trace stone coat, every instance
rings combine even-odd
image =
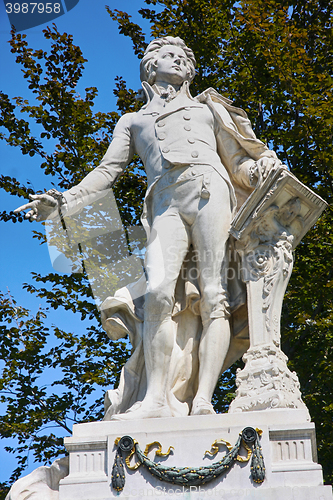
[[[235,191],[243,198],[253,189],[249,179],[249,169],[253,161],[265,156],[276,157],[275,153],[269,149],[255,137],[245,112],[232,106],[229,101],[221,96],[213,89],[209,89],[195,98],[191,98],[186,81],[178,96],[168,103],[161,99],[147,83],[142,82],[148,102],[138,113],[127,113],[121,117],[115,128],[112,141],[99,166],[87,175],[81,183],[64,193],[68,206],[74,206],[86,197],[110,188],[122,173],[135,154],[138,154],[143,162],[147,175],[148,186],[147,197],[154,183],[172,166],[195,165],[212,165],[231,186],[231,198],[235,203]]]
[[[186,81],[176,97],[169,102],[161,98],[147,83],[142,82],[148,103],[138,112],[125,114],[121,117],[114,131],[113,139],[102,161],[81,183],[64,193],[69,213],[89,199],[110,188],[126,167],[136,152],[142,160],[147,174],[148,185],[142,217],[142,221],[148,236],[151,223],[151,202],[156,184],[162,179],[166,180],[169,172],[193,170],[197,175],[208,166],[213,167],[229,186],[231,204],[234,212],[245,200],[253,189],[250,180],[250,168],[254,161],[266,156],[276,158],[275,154],[256,138],[245,112],[232,106],[230,101],[222,97],[213,89],[209,89],[195,98],[191,98]],[[143,329],[143,303],[147,281],[143,277],[138,281],[117,291],[114,297],[106,298],[101,307],[102,325],[112,340],[129,335],[133,348],[132,355],[123,368],[119,388],[106,392],[105,407],[107,420],[113,413],[123,413],[137,401],[142,400],[145,394],[146,384],[142,337]],[[187,415],[197,388],[198,378],[198,349],[202,327],[200,317],[200,292],[198,283],[184,280],[180,276],[176,288],[173,316],[174,326],[177,332],[177,340],[172,356],[169,373],[168,403],[174,416]],[[247,350],[249,344],[246,338],[239,339],[232,335],[231,345],[223,369],[227,368]],[[244,303],[245,293],[243,285],[234,281],[230,284],[231,306],[239,311],[239,306]],[[186,266],[196,266],[188,257]],[[246,321],[246,310],[241,316],[241,322]],[[231,330],[236,327],[231,317]]]

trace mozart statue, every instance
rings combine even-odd
[[[104,301],[101,308],[103,325],[110,338],[117,339],[129,335],[133,347],[132,356],[124,366],[119,387],[106,393],[106,419],[127,420],[144,418],[213,414],[211,398],[220,374],[247,350],[249,343],[238,344],[234,335],[232,315],[246,299],[241,284],[228,279],[227,270],[231,268],[229,245],[229,229],[233,216],[254,189],[259,179],[264,179],[269,172],[281,167],[281,163],[273,152],[255,136],[245,112],[232,106],[230,101],[211,88],[196,97],[190,95],[189,86],[195,75],[195,59],[193,53],[180,38],[168,36],[151,41],[139,66],[145,102],[140,111],[123,115],[115,128],[112,141],[101,163],[77,185],[62,194],[52,190],[44,194],[31,196],[32,201],[16,210],[28,210],[25,217],[34,220],[45,220],[57,208],[64,214],[74,211],[84,198],[112,187],[136,153],[140,156],[147,174],[148,185],[142,219],[147,235],[144,278],[122,289]]]

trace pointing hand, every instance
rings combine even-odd
[[[49,218],[54,211],[62,204],[60,199],[62,194],[58,192],[54,189],[52,189],[46,193],[35,195],[29,195],[30,200],[32,201],[21,206],[14,210],[15,215],[16,214],[22,211],[28,210],[29,211],[25,214],[25,218],[30,220],[43,221]]]

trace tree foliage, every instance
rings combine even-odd
[[[30,453],[36,462],[48,463],[65,452],[61,437],[69,432],[73,423],[102,419],[103,412],[103,389],[118,383],[120,368],[129,355],[126,342],[110,343],[100,325],[100,317],[95,305],[87,276],[83,274],[66,275],[51,273],[45,276],[32,272],[33,283],[22,285],[26,290],[45,302],[46,311],[41,310],[34,316],[24,308],[17,305],[10,294],[0,294],[0,349],[3,369],[0,380],[0,401],[7,407],[0,421],[0,435],[5,438],[16,438],[17,446],[6,447],[8,451],[16,454],[18,465],[8,482],[17,479],[27,465]],[[24,76],[33,95],[31,103],[21,98],[12,99],[0,92],[2,137],[9,145],[21,148],[22,154],[39,157],[41,167],[50,178],[49,189],[53,185],[62,190],[77,183],[98,164],[111,140],[113,128],[119,117],[118,112],[93,113],[94,100],[97,94],[97,88],[87,88],[85,96],[80,98],[75,89],[84,68],[85,61],[79,47],[75,46],[70,35],[60,34],[55,27],[44,30],[45,39],[50,40],[50,53],[29,48],[25,35],[12,33],[11,46],[17,62],[22,66]],[[141,209],[145,178],[137,160],[126,172],[123,183],[116,187],[115,195],[123,200],[119,207],[125,224],[137,225]],[[46,321],[49,310],[61,309],[77,314],[84,322],[84,330],[76,333],[51,326]],[[1,175],[0,186],[10,194],[27,198],[32,191],[29,185],[22,185],[19,180]],[[115,93],[119,99],[119,109],[132,108],[137,105],[132,93],[126,90],[122,79],[117,79]],[[3,212],[0,216],[2,221],[22,222],[23,218],[12,213]],[[42,242],[46,239],[43,231],[37,226],[33,236]],[[40,136],[33,136],[30,123],[39,124]],[[1,494],[3,498],[9,486],[3,483]],[[18,112],[23,113],[27,119],[19,118]]]
[[[194,50],[197,61],[197,75],[191,87],[194,95],[212,86],[247,111],[258,137],[267,143],[298,178],[331,204],[333,195],[332,104],[333,47],[332,24],[333,3],[328,0],[281,1],[273,0],[250,0],[237,2],[227,0],[145,0],[146,7],[139,10],[142,17],[150,22],[151,32],[145,34],[126,12],[107,10],[121,33],[131,38],[134,50],[140,59],[150,38],[171,34],[180,37]],[[61,427],[68,426],[70,421],[85,421],[100,417],[100,403],[91,402],[88,395],[99,386],[109,386],[116,381],[120,363],[126,358],[124,345],[106,343],[85,275],[49,275],[44,277],[34,274],[35,285],[25,285],[29,291],[45,299],[51,308],[62,307],[87,317],[86,332],[77,334],[46,328],[42,310],[34,317],[11,298],[2,295],[1,355],[6,364],[0,383],[1,399],[9,405],[0,427],[1,436],[18,436],[19,466],[12,479],[20,474],[26,463],[26,450],[33,449],[37,460],[48,461],[63,451],[58,438],[40,429],[50,422]],[[39,157],[41,167],[57,187],[64,189],[76,183],[98,163],[111,139],[114,126],[121,113],[138,109],[134,90],[128,89],[121,77],[116,80],[115,93],[118,99],[118,112],[93,113],[93,103],[98,91],[95,87],[87,89],[84,99],[77,95],[75,89],[83,70],[85,60],[69,34],[60,34],[54,26],[44,32],[51,45],[49,53],[29,48],[24,35],[13,33],[11,45],[34,97],[33,105],[19,97],[14,100],[0,93],[2,140],[21,149],[22,153]],[[327,482],[333,482],[332,457],[333,378],[332,209],[331,206],[308,234],[296,250],[294,270],[284,302],[282,337],[283,348],[290,360],[289,364],[298,374],[304,399],[316,424],[319,456]],[[124,224],[138,225],[145,185],[145,179],[139,159],[135,159],[114,189]],[[223,375],[214,397],[216,409],[225,412],[234,388],[234,370]],[[17,179],[0,176],[0,186],[11,194],[27,197],[31,190]],[[41,384],[41,373],[55,367],[57,375],[48,390]],[[38,137],[32,135],[30,124],[33,120],[43,128]],[[3,212],[0,219],[14,222],[23,218]],[[57,340],[57,347],[48,348],[47,338],[52,334]],[[17,421],[13,411],[13,404],[20,405],[22,417]],[[17,118],[17,111],[23,111],[27,119]],[[35,237],[43,238],[42,234],[35,230]]]

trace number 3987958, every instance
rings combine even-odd
[[[44,3],[38,2],[40,3],[21,3],[23,4],[15,3],[5,3],[7,14],[13,13],[17,14],[21,13],[22,14],[26,14],[39,13],[39,14],[46,13],[50,13],[48,14],[54,13],[58,14],[61,10],[61,6],[60,3]]]

